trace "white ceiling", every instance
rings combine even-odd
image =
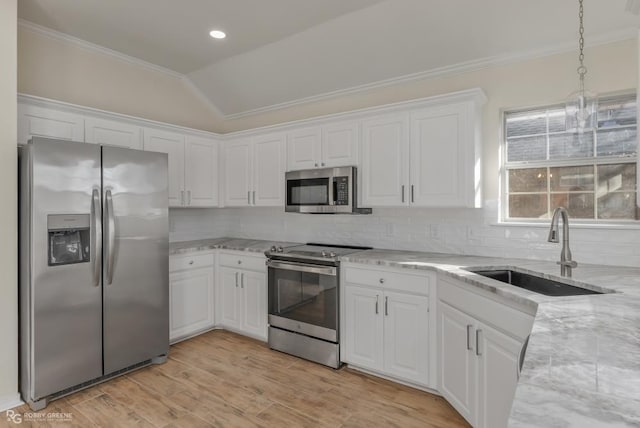
[[[575,45],[577,34],[577,1],[562,0],[209,0],[19,0],[19,17],[23,19],[123,53],[186,75],[223,114],[232,117],[395,78],[492,58],[517,55]],[[626,0],[585,0],[585,20],[587,43],[624,37],[640,25],[640,17],[625,11]],[[212,28],[226,30],[228,38],[217,42],[207,35]]]

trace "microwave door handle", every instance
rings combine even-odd
[[[336,205],[337,199],[337,181],[335,177],[331,177],[333,178],[330,178],[331,182],[329,188],[329,193],[330,205]]]

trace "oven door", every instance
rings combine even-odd
[[[335,267],[283,261],[268,260],[269,313],[269,322],[270,326],[279,328],[333,342],[338,342],[338,269]]]

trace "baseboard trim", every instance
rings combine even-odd
[[[0,412],[2,412],[19,406],[25,403],[21,399],[19,393],[14,393],[16,394],[11,394],[3,396],[0,396]]]

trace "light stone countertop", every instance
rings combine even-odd
[[[369,250],[342,257],[342,261],[377,266],[438,271],[518,303],[537,309],[521,375],[518,384],[509,422],[509,427],[640,427],[640,268],[618,267],[580,264],[573,272],[572,280],[559,277],[559,267],[553,262],[386,250]],[[512,267],[595,290],[615,290],[614,294],[561,297],[545,296],[474,274],[466,270],[479,268],[502,269]]]
[[[537,312],[509,420],[509,427],[640,427],[640,268],[580,264],[573,272],[573,279],[560,278],[558,265],[553,262],[405,251],[373,249],[342,256],[341,261],[375,266],[436,271],[528,307]],[[475,274],[465,269],[506,269],[513,268],[599,291],[616,291],[612,294],[563,297],[552,297],[535,293]],[[229,238],[176,242],[170,244],[170,254],[179,254],[212,249],[227,249],[262,253],[274,245],[286,246],[301,245],[296,243]]]

